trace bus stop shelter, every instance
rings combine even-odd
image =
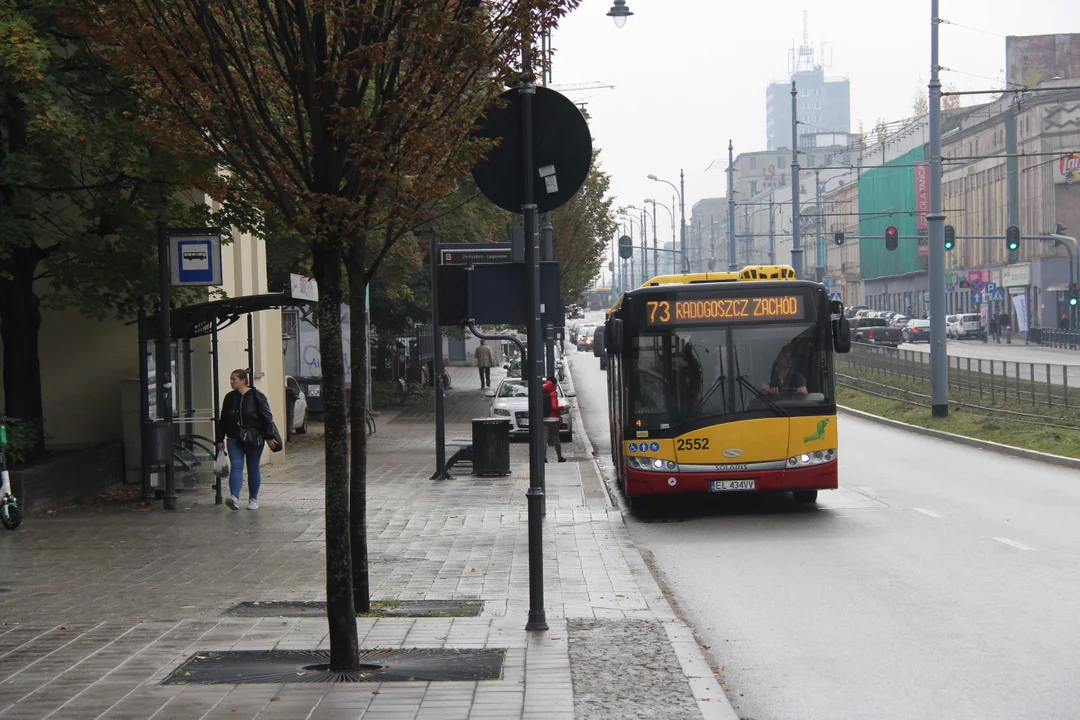
[[[158,317],[140,313],[137,321],[140,362],[139,408],[141,421],[141,465],[142,499],[147,502],[155,496],[151,476],[171,462],[175,472],[193,478],[205,462],[212,468],[216,453],[214,437],[197,434],[197,423],[212,423],[212,435],[216,436],[221,404],[219,381],[219,332],[246,318],[247,330],[247,355],[249,376],[254,382],[254,331],[253,314],[260,311],[315,304],[314,301],[294,297],[288,293],[271,293],[218,300],[173,308],[170,313],[173,346],[171,356],[176,370],[173,374],[173,385],[175,416],[171,428],[163,422],[164,398],[159,396],[152,403],[151,364],[154,356],[149,346],[156,340],[151,329],[158,327]],[[201,415],[195,406],[193,380],[194,368],[192,340],[209,336],[210,342],[213,412]],[[221,482],[219,477],[215,483],[215,502],[221,504],[223,500]],[[177,395],[176,385],[182,389]]]

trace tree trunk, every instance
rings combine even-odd
[[[351,322],[352,393],[350,410],[353,421],[351,427],[350,500],[353,600],[358,613],[370,612],[370,593],[367,546],[366,500],[367,445],[366,404],[368,380],[365,369],[368,352],[365,268],[365,243],[362,238],[355,238],[351,244],[348,265],[350,303],[354,319],[359,314],[359,322]]]
[[[5,398],[4,414],[25,421],[36,429],[35,444],[28,454],[28,458],[40,457],[44,452],[43,403],[39,351],[39,333],[41,325],[40,301],[34,292],[34,277],[43,252],[36,246],[15,248],[11,259],[0,266],[0,336],[3,342],[3,378]]]
[[[327,241],[313,243],[313,273],[318,285],[319,297],[318,312],[325,428],[325,505],[327,612],[331,653],[331,669],[338,671],[356,670],[360,664],[355,609],[352,590],[352,563],[350,549],[349,455],[340,310],[343,297],[342,278],[342,254],[340,246]]]

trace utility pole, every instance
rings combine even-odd
[[[744,224],[745,236],[742,243],[744,258],[745,256],[745,264],[751,264],[754,262],[752,258],[753,250],[753,231],[749,223],[750,214],[747,206],[744,205]]]
[[[532,35],[526,37],[522,52],[522,67],[526,75],[519,90],[522,100],[521,134],[522,170],[525,201],[522,207],[526,276],[526,292],[528,300],[527,340],[528,350],[522,364],[521,378],[527,381],[529,416],[535,419],[543,417],[541,382],[544,368],[544,340],[540,309],[540,243],[536,232],[535,165],[533,150],[533,102],[535,91],[531,69],[531,51]],[[542,519],[545,496],[544,460],[545,448],[544,430],[539,422],[532,422],[529,434],[529,468],[530,486],[527,492],[530,596],[530,608],[526,631],[547,630],[543,584],[543,532]]]
[[[948,360],[946,352],[945,323],[945,262],[944,231],[945,215],[943,209],[941,159],[941,83],[939,77],[939,0],[931,0],[931,63],[929,89],[930,211],[928,217],[931,365],[932,416],[937,417],[947,417],[949,411],[948,396]]]
[[[658,252],[657,229],[656,214],[657,214],[655,198],[652,202],[653,242],[653,267],[656,275],[662,275],[658,261]]]
[[[650,278],[648,260],[648,254],[647,217],[646,212],[643,208],[641,212],[642,238],[642,256],[643,278],[643,283]]]
[[[689,257],[687,252],[686,233],[685,198],[684,171],[680,169],[680,231],[681,247],[683,258],[684,271],[689,272]]]
[[[703,270],[703,236],[702,219],[699,217],[697,221],[697,249],[696,253],[697,257],[697,271],[700,272]]]
[[[716,250],[716,225],[714,216],[710,216],[710,259],[713,263],[713,267],[715,270]]]
[[[773,199],[770,193],[769,204],[769,252],[770,264],[775,265],[776,262],[775,251],[774,216],[773,211]]]
[[[819,268],[823,268],[822,256],[824,246],[823,223],[823,214],[821,202],[821,193],[820,170],[815,169],[815,203],[817,238],[816,258],[815,280],[820,281],[819,275],[824,275]]]
[[[736,271],[738,268],[738,264],[735,244],[734,240],[735,236],[735,207],[733,177],[733,143],[729,138],[728,195],[728,216],[729,228],[728,271]]]
[[[796,82],[792,81],[791,95],[792,99],[792,157],[791,165],[792,177],[792,238],[791,261],[797,279],[803,277],[802,264],[802,257],[803,251],[800,243],[799,174],[798,127],[797,99],[798,95]]]

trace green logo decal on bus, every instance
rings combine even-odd
[[[825,435],[825,429],[830,419],[826,418],[818,422],[816,433],[805,437],[803,443],[807,443],[824,439]]]

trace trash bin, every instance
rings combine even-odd
[[[173,448],[174,442],[172,425],[162,420],[146,422],[147,451],[145,455],[147,464],[152,468],[165,466],[173,462]]]
[[[473,475],[508,475],[510,471],[510,434],[511,424],[508,419],[498,418],[481,418],[472,420]]]

